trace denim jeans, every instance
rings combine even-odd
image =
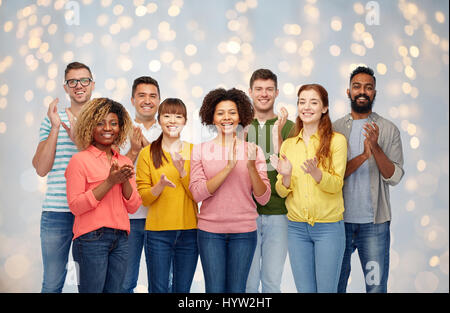
[[[246,288],[246,284],[256,245],[257,241],[257,231],[245,233],[214,233],[198,230],[198,244],[205,282],[205,289],[206,293],[244,293]]]
[[[147,269],[152,293],[166,293],[170,292],[179,293],[189,293],[196,268],[198,260],[197,229],[189,230],[148,231],[146,231],[146,240],[145,247],[149,256]],[[171,289],[169,286],[171,268],[173,273]]]
[[[309,223],[288,221],[288,246],[290,262],[293,275],[296,286],[298,292],[307,293],[314,293],[318,292],[333,293],[337,292],[339,278],[345,247],[345,230],[343,221],[332,223],[315,223],[313,227]]]
[[[118,293],[122,291],[123,282],[127,267],[128,247],[128,236],[126,231],[104,227],[90,232],[76,238],[73,243],[73,258],[79,267],[79,284],[78,289],[80,293]]]
[[[365,279],[366,292],[371,293],[386,293],[389,270],[390,244],[390,221],[384,223],[378,224],[369,223],[363,224],[345,223],[346,237],[346,246],[338,288],[338,292],[345,293],[351,269],[351,255],[357,248]]]
[[[133,293],[134,288],[136,288],[139,274],[140,267],[140,263],[142,252],[144,246],[146,234],[145,229],[145,225],[146,219],[130,219],[130,232],[128,238],[128,245],[129,253],[128,251],[127,271],[124,280],[122,293]],[[144,249],[146,262],[148,263],[148,258],[147,249]],[[150,284],[147,289],[150,293]]]
[[[281,280],[288,249],[288,240],[287,235],[288,221],[286,215],[259,215],[257,219],[257,243],[247,282],[246,289],[246,293],[257,293],[261,282],[261,291],[264,293],[280,293]]]
[[[74,217],[71,212],[59,212],[43,211],[41,217],[40,232],[43,267],[43,280],[41,292],[44,293],[61,293],[66,279],[68,258],[73,236],[73,227]]]

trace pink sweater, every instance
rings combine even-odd
[[[212,178],[226,166],[228,158],[228,148],[210,141],[194,146],[191,157],[191,170],[190,174],[191,178],[189,187],[194,199],[198,202],[202,202],[198,216],[198,228],[204,231],[216,233],[241,233],[255,231],[257,227],[256,220],[258,214],[256,210],[256,205],[252,197],[252,187],[249,173],[247,167],[247,142],[241,142],[237,147],[237,163],[235,167],[222,184],[212,195],[207,190],[206,182]],[[267,187],[266,191],[263,195],[258,197],[254,196],[255,200],[262,205],[266,204],[270,200],[271,191],[270,182],[267,176],[266,167],[266,163],[262,150],[258,146],[256,161],[256,167],[261,178]]]

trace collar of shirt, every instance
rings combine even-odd
[[[106,157],[106,152],[103,151],[99,149],[93,145],[91,145],[86,149],[90,152],[97,158],[101,156],[101,155],[105,155]],[[113,158],[118,158],[119,154],[116,150],[112,148],[111,150],[113,151]]]
[[[298,135],[297,134],[296,141],[294,142],[298,143],[300,139],[303,140],[303,134],[304,128],[302,128]],[[317,131],[309,138],[318,140],[320,139]]]
[[[376,122],[379,118],[380,117],[377,113],[373,112],[371,112],[368,117],[368,121],[372,122]],[[351,113],[349,113],[345,118],[345,122],[347,123],[353,121],[353,119]]]

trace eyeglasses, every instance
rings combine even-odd
[[[81,86],[86,87],[90,85],[90,84],[93,80],[90,78],[83,78],[79,79],[70,79],[65,81],[65,83],[68,87],[73,88],[75,88],[77,85],[79,81],[81,85]]]

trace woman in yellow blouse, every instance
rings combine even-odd
[[[163,133],[153,142],[141,150],[137,162],[136,181],[143,205],[149,208],[146,222],[145,247],[149,256],[147,267],[149,290],[154,293],[169,293],[169,275],[171,268],[173,269],[172,292],[187,293],[190,289],[198,260],[197,237],[197,205],[189,190],[190,168],[190,156],[193,145],[180,140],[180,133],[186,123],[187,113],[184,103],[180,99],[170,98],[161,103],[158,110],[158,120]]]
[[[336,292],[345,246],[345,233],[343,219],[344,206],[342,190],[347,157],[347,145],[345,137],[341,134],[332,131],[332,125],[329,116],[328,94],[324,87],[318,84],[302,85],[298,93],[298,115],[294,132],[291,137],[284,141],[280,150],[280,159],[275,155],[271,156],[272,165],[278,170],[276,190],[281,197],[286,198],[286,206],[288,210],[288,249],[293,275],[298,292]]]

